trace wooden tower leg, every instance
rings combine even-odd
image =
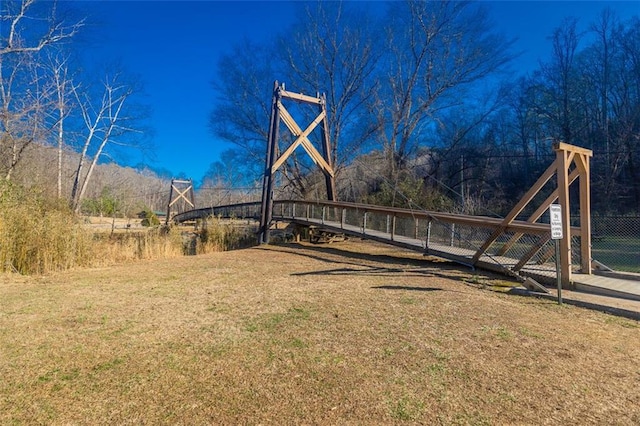
[[[319,113],[325,112],[321,125],[321,134],[323,155],[332,171],[333,165],[330,149],[328,119],[326,113],[326,96],[322,95],[322,102],[319,107]],[[334,175],[325,170],[323,170],[325,178],[328,201],[337,201],[337,195]]]
[[[565,150],[556,150],[557,160],[557,175],[559,198],[559,203],[561,207],[562,224],[563,238],[559,241],[560,249],[561,279],[562,288],[570,289],[571,283],[571,238],[570,215],[569,200],[568,169],[572,160],[573,154]]]
[[[271,113],[269,134],[268,138],[263,181],[261,216],[259,239],[259,243],[266,244],[269,242],[269,229],[272,217],[273,201],[273,182],[274,174],[272,170],[277,152],[277,145],[280,119],[279,114],[280,93],[277,80],[275,81],[272,102],[272,109]]]
[[[590,201],[590,173],[589,156],[585,153],[580,153],[576,158],[576,165],[579,172],[580,214],[581,246],[581,272],[589,275],[592,273],[591,264],[591,224]]]

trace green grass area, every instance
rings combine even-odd
[[[629,272],[633,272],[640,273],[640,238],[604,236],[601,240],[596,240],[592,241],[592,257],[596,260],[615,270]]]

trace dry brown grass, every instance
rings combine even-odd
[[[0,272],[15,272],[28,275],[35,274],[45,274],[81,267],[90,267],[127,263],[142,259],[167,259],[195,253],[201,254],[247,246],[256,240],[253,230],[244,223],[240,226],[236,223],[213,218],[200,223],[197,235],[191,229],[173,226],[169,229],[162,227],[144,228],[140,220],[92,217],[78,218],[62,200],[48,198],[36,189],[26,189],[5,181],[0,181]]]
[[[46,277],[3,276],[0,285],[0,424],[544,424],[640,424],[640,329],[637,322],[548,301],[496,293],[464,284],[470,274],[445,263],[425,263],[420,256],[356,242],[325,246],[292,245],[274,246],[99,269],[60,273]]]
[[[27,190],[18,187],[9,182],[2,180],[0,184],[0,272],[13,271],[25,274],[35,274],[68,269],[75,266],[88,266],[91,252],[91,236],[81,230],[76,224],[76,220],[67,206],[57,200],[50,200],[44,197],[35,190]]]

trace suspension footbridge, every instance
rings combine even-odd
[[[211,217],[253,219],[259,223],[259,241],[267,244],[274,223],[284,222],[296,227],[312,227],[326,233],[336,233],[364,238],[444,258],[470,267],[490,270],[523,280],[528,279],[552,285],[558,277],[556,266],[560,265],[559,270],[562,288],[581,289],[640,300],[640,281],[624,280],[592,274],[600,265],[591,256],[590,167],[591,150],[559,142],[553,145],[556,157],[552,163],[505,217],[501,218],[398,208],[337,201],[335,175],[331,161],[325,96],[314,97],[290,92],[276,82],[274,88],[261,201],[194,209],[193,190],[190,182],[180,181],[172,182],[167,221],[178,223]],[[297,147],[302,147],[324,175],[327,189],[327,199],[318,201],[298,200],[273,200],[273,193],[276,174]],[[313,106],[318,112],[316,117],[303,131],[282,102],[286,100]],[[547,212],[554,203],[558,208],[562,235],[557,250]],[[280,123],[284,123],[293,137],[288,146],[280,147]],[[320,130],[320,149],[316,148],[308,137],[317,126]],[[171,213],[173,204],[182,200],[191,210]],[[569,187],[578,181],[577,201],[569,198]],[[540,203],[533,205],[543,191],[547,197]],[[577,220],[572,223],[570,212],[578,212]]]

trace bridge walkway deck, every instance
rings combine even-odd
[[[360,237],[440,257],[470,266],[474,251],[440,244],[427,243],[426,239],[417,239],[385,232],[342,223],[311,218],[289,217],[282,217],[281,220],[287,220],[303,225],[317,226],[332,232],[337,232]],[[640,276],[607,276],[594,274],[590,275],[578,273],[572,273],[572,281],[576,290],[600,295],[640,301]],[[520,271],[520,276],[528,276],[547,285],[553,285],[556,279],[555,264],[525,264]],[[484,254],[476,264],[479,268],[501,273],[513,274],[510,269],[516,266],[518,260],[502,256],[492,256]]]

